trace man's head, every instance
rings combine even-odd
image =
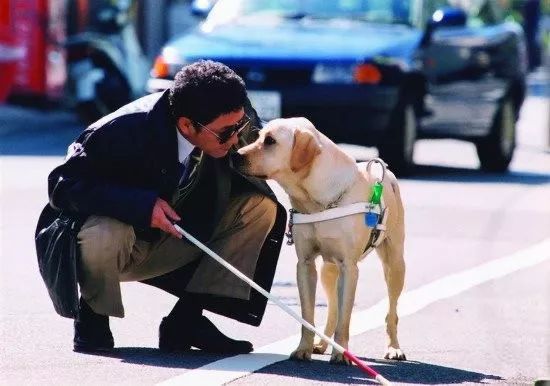
[[[235,72],[221,63],[210,61],[200,61],[184,67],[177,73],[169,97],[172,114],[181,133],[192,143],[213,157],[224,157],[230,148],[237,143],[236,131],[247,124],[247,118],[244,114],[244,107],[246,100],[246,91],[244,82]]]

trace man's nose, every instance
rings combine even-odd
[[[235,132],[229,139],[228,142],[233,146],[237,145],[238,143],[239,138],[238,133]]]

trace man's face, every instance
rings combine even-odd
[[[238,143],[238,136],[235,129],[244,125],[246,119],[243,107],[237,111],[221,115],[211,122],[206,124],[198,122],[194,122],[185,117],[178,118],[178,127],[181,133],[194,145],[198,147],[205,153],[215,158],[220,158],[225,156],[231,148]],[[233,133],[233,134],[227,138],[228,133]]]

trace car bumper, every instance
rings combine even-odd
[[[300,86],[287,86],[275,89],[262,89],[252,86],[247,88],[250,94],[261,93],[277,94],[280,99],[279,113],[280,117],[304,116],[313,122],[318,129],[335,141],[342,142],[348,141],[368,145],[375,145],[380,138],[371,134],[380,134],[386,129],[391,114],[398,102],[399,90],[397,86],[343,85],[302,85]],[[147,86],[148,92],[156,92],[169,88],[173,81],[165,79],[149,79]],[[255,103],[254,98],[251,98],[252,105],[259,110],[260,117],[264,119],[270,119],[277,116],[262,116],[261,106]]]
[[[374,145],[377,138],[369,138],[368,134],[382,133],[387,127],[391,112],[397,104],[399,95],[397,87],[341,85],[314,85],[297,88],[284,88],[280,90],[282,99],[282,110],[281,115],[285,117],[294,116],[304,116],[313,122],[318,129],[334,140],[340,142],[349,141],[355,143]]]

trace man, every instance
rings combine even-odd
[[[233,169],[229,152],[253,134],[251,118],[258,118],[248,104],[244,83],[239,76],[223,64],[210,61],[201,61],[181,68],[170,90],[141,98],[92,124],[71,144],[65,163],[53,170],[49,177],[49,202],[38,223],[41,230],[61,213],[81,219],[83,224],[78,234],[80,257],[78,274],[81,297],[78,314],[74,324],[74,351],[106,351],[114,347],[108,316],[124,317],[120,288],[120,281],[142,281],[177,295],[179,299],[170,314],[162,320],[159,329],[159,349],[167,351],[187,350],[192,346],[209,352],[226,353],[246,353],[252,350],[251,342],[234,340],[222,334],[201,312],[206,309],[252,325],[259,325],[265,310],[266,300],[195,246],[183,240],[172,223],[176,222],[266,289],[271,287],[286,220],[284,210],[265,183],[240,175]]]

